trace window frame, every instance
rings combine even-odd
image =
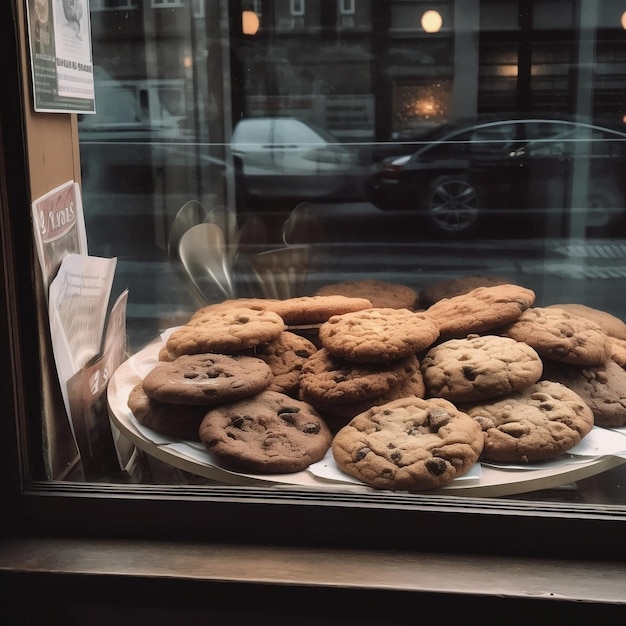
[[[41,382],[45,373],[42,362],[50,363],[49,354],[43,355],[39,341],[42,331],[38,318],[37,273],[28,208],[37,191],[31,176],[39,156],[31,143],[35,137],[58,147],[59,137],[72,146],[68,167],[78,176],[78,145],[75,115],[59,114],[35,116],[30,111],[28,71],[23,52],[25,28],[19,31],[16,0],[1,10],[1,41],[6,60],[6,97],[0,104],[3,145],[5,168],[0,223],[3,263],[0,272],[0,338],[6,348],[0,352],[2,376],[0,439],[3,443],[1,496],[4,504],[0,519],[3,534],[43,534],[75,537],[94,536],[138,539],[159,539],[332,547],[431,551],[587,559],[626,560],[626,506],[596,506],[510,500],[379,493],[339,494],[322,490],[258,488],[225,486],[209,487],[80,483],[42,480],[40,415],[48,408],[39,394],[32,394],[33,381]],[[51,186],[57,171],[38,184]],[[565,537],[575,537],[575,553]]]

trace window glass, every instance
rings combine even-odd
[[[80,461],[67,476],[76,479],[192,484],[212,489],[220,485],[300,486],[337,492],[367,492],[366,481],[345,469],[373,452],[371,441],[346,462],[326,444],[325,455],[303,465],[292,462],[271,471],[209,449],[198,433],[209,411],[230,442],[254,428],[228,411],[240,396],[205,390],[205,400],[173,400],[143,382],[152,369],[196,352],[221,355],[207,379],[221,380],[222,356],[262,360],[267,381],[240,398],[248,400],[269,389],[314,408],[335,438],[356,415],[400,398],[443,399],[479,428],[470,462],[438,450],[420,493],[468,502],[467,496],[597,505],[626,503],[626,382],[626,299],[623,294],[626,223],[626,137],[622,9],[617,2],[451,0],[447,1],[301,0],[205,2],[100,0],[91,4],[97,112],[78,119],[83,201],[90,255],[117,258],[113,296],[129,288],[126,325],[129,357],[112,376],[108,399],[122,469],[113,476],[84,475]],[[396,340],[375,324],[338,346],[325,325],[336,309],[314,313],[313,297],[357,294],[394,320],[398,309],[413,314],[410,322],[384,321],[402,336]],[[524,353],[462,368],[467,342],[440,377],[460,376],[471,392],[453,392],[434,376],[436,350],[450,341],[468,342],[468,335],[489,336],[528,346]],[[205,308],[231,300],[282,319],[281,339],[300,342],[297,348],[276,345],[279,336],[261,326],[249,338],[213,343],[222,314]],[[434,303],[477,286],[494,295],[505,284],[516,293],[513,317],[498,313],[501,299],[474,309],[452,330],[454,313]],[[548,380],[575,396],[564,408],[578,422],[553,427],[545,403],[522,393]],[[544,422],[516,421],[505,406],[492,409],[509,417],[481,414],[476,404],[525,401]],[[546,340],[536,326],[523,338],[510,329],[525,310],[537,315],[551,330]],[[434,335],[406,351],[415,318],[430,320]],[[401,475],[412,454],[391,438],[386,449],[401,449],[387,461]],[[374,492],[406,491],[408,483],[387,481],[375,471]],[[525,453],[484,453],[517,439],[530,442]],[[364,373],[372,369],[386,382],[375,391]],[[335,391],[358,373],[360,391]],[[411,357],[411,376],[397,374],[398,360]],[[325,382],[308,371],[323,366],[336,374]],[[297,314],[279,307],[299,298],[304,309]],[[266,401],[257,411],[287,413]],[[579,356],[584,347],[597,346],[594,357]],[[171,341],[181,327],[190,337]],[[564,447],[558,428],[572,436]],[[500,378],[508,367],[519,372]],[[268,450],[279,436],[266,438]],[[194,317],[202,309],[208,321]]]

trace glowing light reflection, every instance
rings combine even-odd
[[[242,30],[243,34],[250,35],[255,35],[258,31],[260,26],[260,22],[259,18],[255,12],[250,10],[246,10],[242,12]]]
[[[441,28],[443,22],[442,17],[437,11],[433,10],[427,10],[422,16],[421,21],[421,25],[424,31],[428,33],[434,33],[438,32]]]

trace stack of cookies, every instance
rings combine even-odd
[[[327,425],[313,407],[298,399],[300,375],[303,365],[318,349],[310,340],[287,329],[287,322],[320,323],[334,314],[372,307],[368,300],[336,296],[311,297],[285,300],[259,299],[231,300],[202,308],[193,315],[189,322],[171,333],[159,355],[160,363],[131,391],[128,401],[129,408],[140,423],[162,434],[177,438],[202,441],[223,466],[236,471],[255,473],[283,473],[300,471],[323,457],[330,445],[332,436]]]
[[[159,356],[162,361],[131,393],[128,404],[139,421],[170,436],[201,440],[221,465],[239,472],[280,473],[299,471],[320,460],[331,446],[338,468],[375,488],[416,491],[441,487],[465,473],[478,461],[529,463],[557,457],[576,445],[595,426],[626,426],[626,355],[620,364],[620,346],[626,351],[626,324],[605,313],[577,305],[538,307],[534,291],[497,277],[475,276],[443,281],[418,292],[406,286],[368,280],[330,285],[311,296],[283,299],[234,299],[199,309],[185,325],[172,332]],[[314,337],[301,332],[315,328]]]
[[[210,407],[252,396],[268,387],[272,379],[270,367],[263,361],[254,357],[218,354],[182,355],[175,360],[158,363],[131,392],[127,403],[138,422],[168,436],[192,440],[199,440],[198,430],[201,422]]]
[[[405,309],[371,307],[361,311],[334,316],[319,327],[320,350],[304,364],[300,381],[300,398],[313,405],[331,420],[335,429],[344,425],[351,418],[372,406],[407,396],[424,396],[424,387],[417,354],[435,342],[440,334],[436,325],[422,314]]]

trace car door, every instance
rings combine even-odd
[[[516,162],[512,156],[519,141],[520,124],[513,121],[502,121],[476,126],[469,134],[469,175],[479,191],[482,205],[494,211],[502,210],[506,211],[515,206],[517,201],[516,188]]]
[[[556,120],[528,120],[525,125],[526,141],[516,154],[523,180],[520,189],[524,194],[524,205],[529,209],[544,210],[556,215],[571,205],[572,195],[573,168],[575,155],[581,150],[585,150],[585,145],[581,142],[575,124]]]
[[[236,168],[241,172],[244,186],[247,193],[254,197],[267,195],[271,189],[276,173],[276,167],[273,150],[273,142],[274,120],[270,118],[247,118],[239,121],[234,130],[231,142],[231,149]]]
[[[276,118],[274,122],[273,145],[272,143],[273,161],[280,178],[281,190],[283,194],[307,199],[329,195],[335,192],[344,184],[354,160],[348,150],[327,134],[300,120],[287,118]]]

